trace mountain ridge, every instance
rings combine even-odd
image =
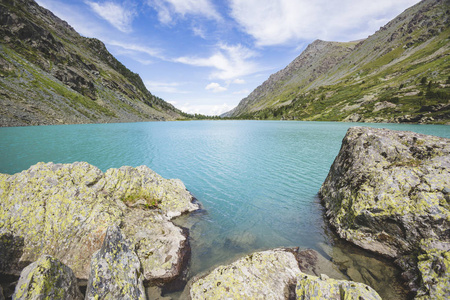
[[[122,122],[172,120],[183,117],[183,113],[172,105],[153,95],[148,91],[139,75],[131,71],[115,58],[99,39],[82,37],[66,22],[58,18],[50,11],[40,6],[34,0],[4,0],[0,5],[0,84],[1,88],[0,99],[3,104],[0,109],[0,126],[12,126],[57,124]]]
[[[335,42],[322,42],[322,50],[315,47],[317,40],[311,44],[291,63],[284,69],[272,75],[232,110],[222,115],[235,118],[262,119],[284,119],[336,121],[396,122],[448,123],[450,119],[449,58],[449,28],[450,0],[424,0],[406,10],[366,39],[349,43]],[[314,77],[311,72],[311,66],[317,65],[324,58],[320,55],[334,55],[336,59]],[[280,74],[286,74],[288,69],[290,74],[281,79],[275,80]],[[348,48],[340,52],[332,47]],[[304,59],[315,55],[318,59],[312,60]],[[302,76],[311,82],[301,81]]]

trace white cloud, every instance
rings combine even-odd
[[[222,79],[223,80],[228,80],[258,72],[258,65],[249,59],[257,55],[255,52],[241,45],[230,46],[223,44],[219,44],[218,49],[214,54],[206,58],[190,57],[181,57],[174,60],[176,62],[182,63],[195,66],[207,67],[211,67],[217,70],[210,74],[210,78]]]
[[[233,93],[233,94],[238,95],[247,95],[251,92],[247,89],[243,89],[245,90],[241,90]]]
[[[104,40],[105,44],[109,44],[108,45],[117,47],[134,52],[138,52],[146,54],[153,57],[159,58],[165,60],[166,58],[160,53],[162,52],[160,49],[152,48],[144,46],[138,44],[134,44],[129,42],[122,42],[115,40]]]
[[[306,0],[230,0],[231,15],[246,33],[254,37],[258,46],[295,43],[301,40],[309,40],[318,38],[328,40],[349,40],[363,38],[377,30],[381,26],[400,13],[406,8],[420,1],[416,0],[380,0],[376,1],[370,0],[341,0],[337,1],[321,0],[314,1]]]
[[[167,25],[173,22],[175,16],[185,17],[187,14],[201,16],[218,21],[222,19],[220,15],[214,7],[210,0],[148,0],[147,2],[149,6],[153,7],[158,13],[158,18],[160,22]]]
[[[206,39],[206,33],[204,29],[200,27],[196,26],[195,25],[192,29],[193,32],[195,36],[198,36],[202,38],[202,39]]]
[[[200,104],[198,105],[194,104],[186,103],[182,105],[178,105],[177,108],[183,111],[192,114],[196,114],[194,113],[201,114],[210,116],[219,115],[220,115],[228,111],[229,111],[235,107],[235,105],[231,105],[226,103],[220,104]]]
[[[91,7],[91,9],[102,18],[109,22],[112,25],[119,30],[123,32],[128,33],[132,31],[132,27],[131,24],[134,18],[135,14],[133,10],[126,9],[126,8],[114,2],[107,2],[99,3],[88,1],[84,2]]]
[[[175,93],[184,94],[189,92],[179,90],[178,87],[183,84],[176,82],[167,82],[149,81],[145,81],[145,84],[148,90],[152,92],[156,92]]]
[[[234,79],[233,82],[235,84],[245,84],[246,83],[245,80],[237,78],[238,79]]]
[[[226,91],[227,89],[228,88],[221,86],[219,83],[213,82],[209,84],[205,87],[206,90],[210,90],[215,93],[222,92]]]

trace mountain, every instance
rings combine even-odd
[[[450,26],[450,0],[424,0],[405,11],[371,36],[364,40],[346,43],[315,40],[291,63],[284,69],[274,74],[239,103],[237,107],[222,116],[227,117],[255,119],[287,119],[333,121],[390,122],[450,123]]]
[[[183,113],[168,103],[150,93],[146,88],[139,75],[132,72],[110,54],[103,43],[96,39],[82,37],[69,25],[32,0],[0,0],[0,126],[13,126],[53,124],[124,122],[159,120],[172,120],[181,117]]]

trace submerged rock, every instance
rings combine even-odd
[[[450,265],[448,258],[448,244],[450,240],[450,212],[447,189],[450,185],[450,139],[441,138],[414,133],[372,128],[355,127],[349,129],[342,143],[341,149],[333,164],[320,192],[330,222],[341,237],[367,250],[395,259],[405,272],[404,277],[410,281],[410,287],[415,291],[420,284],[419,296],[423,295],[439,298],[437,292],[450,298],[450,280],[445,268],[441,268],[439,272],[427,272],[426,263],[421,263],[421,257],[425,262],[430,258],[438,265]]]
[[[86,299],[137,299],[146,300],[140,263],[136,254],[130,249],[117,226],[111,226],[108,229],[101,249],[94,254],[91,263],[89,282],[87,288]]]
[[[190,288],[190,299],[317,299],[326,299],[326,295],[332,296],[336,299],[381,299],[375,291],[364,284],[331,279],[324,275],[320,278],[303,273],[300,269],[293,250],[285,249],[277,249],[250,254],[227,266],[220,266],[204,277],[194,280]]]
[[[12,299],[23,299],[34,300],[41,299],[55,299],[78,300],[84,299],[77,285],[77,280],[72,270],[58,260],[48,255],[44,255],[35,262],[26,267],[22,272]]]
[[[34,261],[42,254],[52,255],[68,265],[80,279],[88,279],[90,261],[93,253],[101,248],[108,227],[114,225],[122,225],[125,234],[142,263],[144,274],[151,274],[156,265],[160,267],[155,275],[144,276],[149,282],[156,277],[164,278],[166,282],[180,275],[181,265],[188,243],[182,230],[171,223],[170,219],[180,214],[198,209],[198,205],[193,203],[193,197],[179,180],[166,180],[145,166],[135,168],[127,167],[109,170],[105,173],[84,161],[71,164],[39,163],[20,173],[13,175],[0,174],[0,241],[5,247],[0,250],[0,273],[18,275],[24,266]],[[153,254],[142,250],[143,241],[152,242],[157,249]]]

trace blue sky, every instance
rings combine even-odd
[[[69,23],[80,35],[102,39],[110,52],[132,71],[139,74],[150,91],[185,112],[212,115],[220,114],[233,108],[254,89],[261,84],[272,74],[283,68],[302,52],[307,45],[316,39],[331,41],[350,41],[366,38],[406,9],[419,1],[413,0],[209,0],[36,0],[39,4]]]

